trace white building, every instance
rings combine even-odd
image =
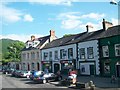
[[[79,57],[78,56],[79,60],[78,59],[79,63],[77,64],[79,64],[80,74],[85,75],[99,75],[100,71],[99,73],[99,58],[98,54],[99,56],[98,40],[94,40],[90,41],[87,41],[78,43],[78,51],[79,49],[78,53]]]
[[[79,33],[81,34],[77,34],[65,37],[60,38],[53,41],[46,45],[42,50],[42,65],[43,69],[47,68],[51,71],[56,73],[59,69],[60,70],[65,73],[68,73],[68,71],[71,67],[72,68],[76,69],[77,68],[76,66],[77,60],[76,56],[77,58],[76,54],[77,56],[76,49],[76,44],[71,42],[73,41],[82,35],[86,33]]]

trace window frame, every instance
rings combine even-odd
[[[116,44],[115,45],[115,56],[120,56],[120,48],[119,49],[120,46],[120,44]],[[116,47],[118,45],[119,45],[119,47]],[[119,54],[117,52],[118,50]]]
[[[88,47],[87,50],[87,55],[88,59],[94,59],[94,52],[93,47]]]
[[[79,51],[80,60],[81,59],[85,59],[85,48],[80,48]],[[83,49],[83,51],[81,50]]]
[[[105,57],[109,57],[109,48],[108,45],[104,45],[106,46],[102,46],[102,56]],[[106,55],[106,51],[108,54],[108,55]],[[105,49],[106,49],[106,50],[105,51]]]

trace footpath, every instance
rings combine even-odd
[[[120,78],[116,78],[118,79],[116,81],[111,83],[111,78],[105,77],[91,76],[78,76],[77,79],[78,82],[84,83],[88,83],[89,81],[93,81],[94,85],[95,83],[95,87],[96,89],[94,90],[120,90]],[[64,80],[66,77],[67,79],[67,75],[62,75]],[[51,84],[56,84],[59,82],[54,82]]]

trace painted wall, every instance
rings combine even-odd
[[[116,36],[114,36],[106,38],[103,38],[99,40],[100,46],[99,45],[101,55],[100,53],[100,64],[101,62],[100,66],[101,76],[107,76],[116,75],[116,66],[117,62],[120,62],[120,56],[115,56],[115,44],[120,44],[120,35]],[[102,46],[104,46],[107,45],[109,50],[109,57],[106,58],[102,56]],[[110,63],[110,73],[105,73],[104,68],[104,64],[108,59]]]
[[[100,71],[99,73],[99,58],[98,54],[99,56],[98,47],[98,40],[94,40],[90,41],[82,42],[78,43],[78,49],[83,48],[85,48],[85,54],[86,60],[84,59],[80,59],[79,50],[78,51],[78,57],[79,59],[78,60],[81,64],[82,63],[83,66],[84,63],[86,69],[87,69],[84,73],[80,73],[83,74],[90,75],[89,70],[91,69],[88,68],[88,64],[89,65],[94,62],[95,62],[95,71],[96,73],[94,74],[99,75]],[[87,56],[87,48],[89,47],[93,47],[93,51],[94,57],[93,59],[88,59]],[[79,65],[79,69],[81,69],[81,66],[79,63],[78,67]],[[83,63],[82,62],[85,62]],[[90,62],[91,62],[91,63],[90,64]]]

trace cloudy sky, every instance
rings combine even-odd
[[[21,2],[18,2],[18,0],[2,0],[0,4],[0,17],[3,17],[1,18],[0,19],[0,28],[2,29],[2,33],[0,35],[0,39],[3,38],[11,38],[9,39],[24,41],[24,42],[29,39],[31,35],[35,35],[37,37],[46,36],[44,35],[49,35],[49,30],[55,30],[55,33],[57,37],[61,37],[65,34],[73,34],[80,33],[86,31],[86,25],[92,25],[94,28],[90,31],[93,31],[98,30],[102,28],[102,23],[101,23],[104,17],[107,21],[114,23],[113,24],[113,25],[117,25],[118,23],[118,6],[116,5],[112,5],[108,2],[110,2],[110,0],[66,0],[21,0]]]

